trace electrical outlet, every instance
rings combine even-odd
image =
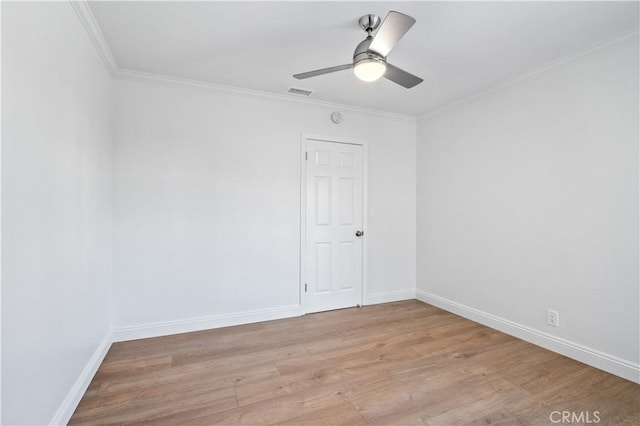
[[[559,327],[559,314],[558,312],[554,310],[548,309],[547,312],[547,321],[548,325],[555,327]]]

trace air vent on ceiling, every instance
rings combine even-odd
[[[313,93],[312,92],[311,90],[298,88],[291,87],[288,89],[288,93],[291,94],[295,95],[308,97],[309,96]]]

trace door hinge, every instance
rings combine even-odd
[[[307,292],[307,283],[305,283],[305,292]]]
[[[305,155],[305,161],[308,161],[308,153],[306,150]]]

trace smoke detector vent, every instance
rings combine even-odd
[[[291,87],[288,89],[288,93],[294,95],[307,97],[311,95],[312,94],[312,90]]]

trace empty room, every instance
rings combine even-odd
[[[128,424],[169,425],[472,425],[640,424],[640,86],[639,61],[640,1],[505,2],[415,1],[408,2],[328,1],[1,1],[1,19],[1,296],[0,421],[1,425]]]

